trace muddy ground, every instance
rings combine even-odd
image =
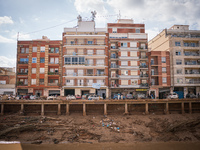
[[[181,114],[159,115],[110,115],[106,116],[98,115],[89,115],[84,117],[80,114],[74,114],[67,116],[63,115],[59,116],[22,116],[18,114],[14,114],[10,115],[0,116],[0,141],[4,140],[9,141],[17,140],[23,143],[41,144],[45,144],[80,143],[103,143],[107,142],[122,143],[145,142],[170,142],[177,141],[200,142],[200,114],[187,114],[183,115]]]

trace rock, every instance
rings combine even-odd
[[[60,140],[56,139],[51,140],[55,143],[53,144],[58,144],[60,142],[58,141]]]
[[[38,140],[31,143],[32,144],[41,144],[43,142],[40,140]]]

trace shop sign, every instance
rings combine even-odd
[[[136,91],[147,91],[147,89],[136,89]]]

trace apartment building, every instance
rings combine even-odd
[[[63,36],[62,40],[63,40],[63,71],[62,76],[63,80],[62,87],[62,94],[60,94],[64,96],[71,95],[82,95],[92,93],[108,98],[108,94],[109,90],[108,86],[108,37],[106,33],[106,28],[96,28],[95,25],[94,19],[90,21],[83,21],[80,15],[78,18],[78,25],[73,28],[64,28]],[[96,85],[99,85],[97,89]]]
[[[60,40],[54,40],[56,41],[51,40],[44,36],[40,39],[27,41],[18,41],[17,46],[17,68],[16,87],[16,91],[18,95],[22,95],[31,94],[39,96],[60,95],[61,85],[62,80],[61,76],[62,68],[61,69],[62,63],[62,52],[62,41]]]
[[[5,67],[0,67],[0,94],[10,94],[15,95],[15,82],[16,80],[15,67],[11,68]]]
[[[189,30],[189,25],[174,25],[170,28],[164,30],[155,37],[150,41],[149,41],[148,45],[152,52],[153,51],[169,51],[170,53],[171,86],[171,91],[174,91],[179,94],[179,98],[181,98],[186,97],[187,93],[193,94],[197,95],[200,91],[200,44],[199,46],[200,40],[200,31],[198,30]]]
[[[109,76],[110,94],[111,98],[114,94],[120,93],[124,95],[131,94],[140,96],[141,94],[146,95],[148,88],[148,69],[147,46],[147,33],[145,33],[145,24],[135,24],[132,19],[118,19],[118,23],[107,23],[107,30],[109,38]]]
[[[150,84],[149,95],[152,95],[153,93],[153,97],[161,99],[166,98],[166,94],[169,93],[170,93],[171,84],[170,69],[170,55],[169,51],[150,51],[149,53],[148,51],[148,55],[149,73],[149,78]]]

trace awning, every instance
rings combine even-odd
[[[164,92],[170,92],[170,91],[169,87],[168,89],[159,89],[159,93]]]
[[[49,94],[59,94],[60,96],[60,90],[49,90]]]

